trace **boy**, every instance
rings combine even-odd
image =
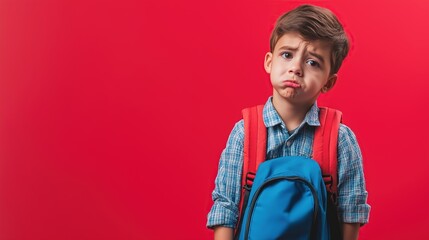
[[[315,128],[319,125],[317,99],[319,95],[332,89],[337,79],[337,73],[349,49],[349,43],[342,26],[334,14],[327,9],[309,5],[302,5],[280,17],[277,21],[270,40],[270,52],[265,54],[264,68],[269,75],[273,89],[273,94],[265,104],[263,112],[264,123],[267,128],[267,148],[266,159],[271,159],[283,156],[305,156],[311,158],[312,154],[312,143]],[[338,210],[340,221],[342,222],[344,239],[357,239],[360,226],[368,222],[370,207],[366,202],[367,196],[363,171],[361,153],[354,134],[346,125],[340,125],[337,150],[338,154]],[[215,239],[232,239],[234,230],[238,221],[241,184],[241,175],[243,160],[243,148],[244,134],[243,119],[234,126],[226,146],[221,156],[213,194],[214,204],[208,216],[207,226],[214,229]]]

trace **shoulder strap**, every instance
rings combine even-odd
[[[267,131],[263,121],[263,105],[259,105],[254,107],[244,109],[243,111],[244,127],[245,131],[244,146],[244,155],[243,170],[245,170],[243,173],[251,172],[256,173],[257,168],[261,162],[265,161],[266,155],[266,143]]]
[[[244,122],[244,146],[243,157],[242,184],[243,187],[241,191],[239,207],[240,214],[239,221],[240,222],[244,215],[243,209],[247,204],[248,197],[250,193],[250,187],[253,183],[257,168],[266,158],[266,153],[267,131],[263,121],[263,104],[249,108],[243,109],[242,113]],[[236,236],[238,236],[240,231],[239,226],[236,229]]]
[[[342,112],[331,108],[324,107],[320,107],[319,120],[321,125],[315,131],[313,146],[313,158],[318,162],[321,167],[325,183],[329,183],[327,186],[327,190],[332,193],[336,194],[337,192],[338,175],[337,170],[337,150],[338,134],[339,128],[342,118]]]

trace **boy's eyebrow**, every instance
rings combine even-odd
[[[314,52],[309,51],[308,54],[309,52],[309,56],[310,55],[317,58],[318,59],[323,63],[324,63],[324,58],[320,55]]]
[[[298,45],[297,47],[294,47],[285,45],[281,47],[280,46],[279,50],[297,50],[298,49]]]

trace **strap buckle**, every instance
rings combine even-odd
[[[242,187],[245,189],[250,191],[251,188],[253,184],[254,179],[256,174],[252,172],[247,172],[246,175],[246,182],[244,186]]]
[[[323,174],[322,176],[326,187],[327,187],[328,192],[332,202],[336,205],[337,205],[337,193],[336,193],[332,190],[333,182],[333,176],[329,174]]]
[[[333,178],[333,176],[329,174],[323,174],[322,176],[325,184],[330,191],[332,192]]]

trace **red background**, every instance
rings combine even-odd
[[[72,1],[0,0],[0,239],[211,239],[212,233],[205,228],[206,217],[211,205],[211,195],[219,157],[229,133],[244,107],[264,103],[271,93],[268,77],[263,68],[263,57],[269,46],[269,36],[277,16],[303,2],[279,0],[155,1]],[[336,87],[320,99],[319,104],[341,109],[344,114],[344,122],[354,130],[362,148],[370,203],[372,207],[370,223],[361,230],[361,239],[418,239],[429,234],[428,147],[428,91],[427,64],[429,35],[427,31],[429,3],[419,0],[397,1],[333,1],[308,1],[329,8],[337,14],[351,37],[352,49],[341,70]]]

